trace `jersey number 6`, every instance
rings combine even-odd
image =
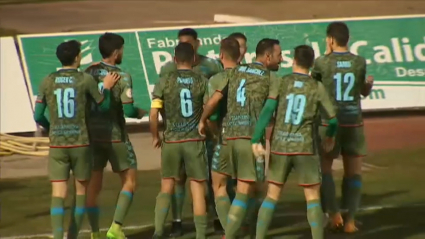
[[[191,97],[191,93],[189,89],[182,89],[180,92],[181,108],[181,112],[184,118],[185,117],[191,117],[193,113],[193,106]]]
[[[67,88],[63,89],[59,88],[54,91],[55,96],[56,96],[58,111],[58,117],[61,118],[73,118],[75,115],[75,90],[72,88]]]
[[[303,116],[305,109],[306,103],[306,99],[305,95],[299,94],[288,94],[286,98],[288,103],[287,104],[287,108],[285,116],[285,123],[287,124],[298,125],[302,122]]]

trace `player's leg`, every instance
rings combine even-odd
[[[68,149],[70,154],[71,162],[71,166],[75,180],[75,195],[74,204],[72,210],[70,225],[68,232],[68,239],[77,239],[83,220],[85,213],[86,193],[90,178],[92,169],[92,151],[90,147],[79,147],[81,148]]]
[[[112,224],[110,228],[107,233],[107,238],[125,238],[124,234],[122,231],[122,226],[125,218],[131,205],[136,186],[137,162],[136,156],[130,141],[120,143],[116,143],[112,144],[112,153],[110,157],[110,161],[112,168],[114,172],[119,174],[122,183],[122,187],[118,198],[113,220]]]
[[[49,177],[51,182],[52,188],[52,193],[50,213],[51,217],[51,223],[53,234],[53,239],[63,239],[64,232],[63,228],[64,218],[64,201],[66,197],[67,193],[67,182],[69,178],[69,173],[71,168],[69,155],[68,154],[67,149],[55,148],[50,148],[49,153]]]
[[[186,174],[184,168],[184,164],[183,166],[180,173],[179,179],[176,179],[171,201],[172,216],[173,220],[172,225],[170,237],[179,237],[183,235],[182,217],[183,209],[185,198],[186,193],[185,189],[186,181]]]
[[[299,155],[294,157],[294,168],[296,169],[299,176],[299,185],[304,187],[304,192],[307,204],[307,218],[311,228],[312,238],[315,239],[324,239],[324,218],[323,211],[321,207],[320,191],[321,181],[321,172],[320,159],[318,155]]]
[[[344,128],[341,141],[342,145],[342,151],[344,166],[344,178],[346,179],[345,190],[343,190],[345,200],[348,211],[344,219],[344,232],[351,233],[358,231],[355,224],[355,215],[359,208],[361,199],[362,179],[362,163],[363,159],[366,155],[366,145],[363,127],[351,127],[349,128]]]
[[[99,222],[100,210],[98,206],[98,198],[100,194],[102,187],[103,176],[103,172],[108,160],[111,153],[111,147],[108,146],[108,144],[103,144],[91,143],[92,150],[93,164],[93,168],[87,190],[86,201],[86,209],[90,226],[92,231],[92,239],[100,238],[99,226]]]
[[[206,154],[206,150],[205,143],[201,141],[196,142],[186,142],[182,144],[183,156],[186,169],[186,173],[190,181],[191,192],[192,196],[193,205],[194,221],[196,232],[196,239],[202,239],[206,238],[207,222],[208,222],[207,213],[207,201],[205,197],[206,189],[206,184],[208,177],[208,170]]]
[[[247,210],[250,191],[257,181],[256,162],[255,157],[252,152],[250,140],[244,139],[234,140],[228,141],[228,146],[231,151],[231,156],[235,167],[237,167],[236,172],[236,177],[238,180],[235,199],[233,201],[228,214],[228,220],[225,231],[226,238],[231,239],[235,237],[241,226],[245,218]]]
[[[270,224],[272,220],[276,205],[279,199],[283,186],[287,179],[292,167],[291,157],[286,156],[282,155],[270,154],[269,167],[267,178],[268,184],[267,196],[262,203],[258,213],[258,217],[256,229],[256,238],[261,239],[266,238],[267,232]]]
[[[228,163],[227,149],[226,145],[218,144],[216,147],[213,158],[212,157],[211,173],[214,192],[216,209],[222,228],[225,228],[227,223],[227,217],[230,207],[230,201],[229,196],[227,193],[227,182],[230,177],[227,167]]]
[[[181,143],[169,143],[163,142],[161,150],[161,190],[156,198],[155,215],[155,230],[153,238],[162,238],[164,233],[164,229],[165,223],[171,204],[172,196],[175,186],[175,180],[180,178],[182,166],[183,165],[182,158]]]
[[[325,153],[319,143],[319,150],[321,157],[322,184],[321,187],[321,200],[323,212],[328,213],[330,220],[329,226],[331,230],[335,230],[339,228],[343,225],[343,222],[338,204],[336,198],[336,192],[335,185],[333,177],[332,168],[333,160],[339,156],[341,147],[340,144],[340,138],[341,132],[338,130],[335,140],[335,145],[334,149],[329,152]],[[326,136],[326,126],[320,126],[319,129],[320,139],[324,139]]]

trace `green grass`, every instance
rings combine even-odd
[[[384,153],[370,155],[366,163],[386,167],[381,169],[376,169],[364,173],[364,185],[362,202],[363,207],[381,205],[399,205],[403,207],[361,212],[358,218],[363,224],[359,233],[352,236],[330,235],[326,238],[355,238],[416,239],[425,238],[425,232],[423,228],[425,224],[425,206],[414,205],[425,202],[425,191],[420,181],[423,176],[425,149],[404,151],[391,151]],[[0,181],[1,215],[0,233],[1,237],[30,234],[48,233],[50,229],[49,209],[50,205],[50,186],[47,178],[42,177],[15,180],[4,180]],[[309,229],[306,223],[305,215],[285,216],[285,213],[305,212],[305,205],[302,189],[295,184],[296,175],[291,175],[290,181],[285,189],[270,231],[270,236],[278,238],[284,236],[289,239],[294,238],[309,238]],[[138,175],[139,186],[129,213],[126,220],[126,225],[149,225],[153,223],[155,198],[159,189],[159,171],[145,171]],[[114,206],[120,186],[117,176],[107,172],[104,181],[104,189],[101,196],[101,227],[108,227],[111,222],[115,206]],[[148,228],[138,231],[126,231],[130,238],[149,238],[153,232],[152,228]],[[185,208],[185,215],[187,224],[187,229],[193,231],[190,216],[190,202],[188,198]],[[184,238],[193,238],[194,234],[189,232]],[[70,206],[70,200],[65,204]],[[84,228],[88,228],[87,221]],[[339,179],[336,183],[340,185]],[[86,238],[87,234],[81,237]]]
[[[39,3],[49,3],[56,2],[73,1],[82,1],[80,0],[0,0],[0,5],[11,5],[22,4]]]

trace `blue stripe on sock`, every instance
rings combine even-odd
[[[89,213],[100,213],[100,211],[98,207],[89,207],[85,209],[87,210],[86,211]]]
[[[307,207],[307,209],[311,209],[319,206],[321,205],[318,203],[311,203],[313,204],[308,204]]]
[[[362,186],[362,181],[358,180],[352,180],[351,185],[352,187],[361,188]]]
[[[179,193],[177,194],[176,194],[171,195],[175,198],[180,198],[184,197],[184,193]]]
[[[75,210],[75,214],[76,214],[80,215],[85,213],[85,208],[83,207],[76,207]]]
[[[234,199],[232,203],[232,206],[236,206],[241,207],[246,209],[247,208],[247,204],[244,202],[240,200],[236,199]]]
[[[57,228],[56,227],[55,231],[59,231],[63,232],[63,228],[61,227]]]
[[[275,208],[275,204],[270,202],[264,201],[261,206],[261,207],[270,209],[274,210]]]
[[[311,222],[310,225],[311,227],[315,227],[319,225],[315,222]]]
[[[64,214],[64,208],[51,208],[51,215],[60,215]]]
[[[131,200],[133,196],[133,195],[134,194],[128,191],[121,191],[121,194],[123,194],[130,198]]]
[[[161,210],[163,213],[167,213],[168,212],[168,208],[164,208]]]

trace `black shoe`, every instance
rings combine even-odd
[[[214,234],[219,235],[224,235],[224,230],[219,220],[220,219],[215,219],[213,223],[214,229]]]
[[[171,230],[170,237],[179,237],[183,236],[183,233],[182,222],[180,221],[175,222],[177,221],[173,222],[172,221],[172,226]]]

